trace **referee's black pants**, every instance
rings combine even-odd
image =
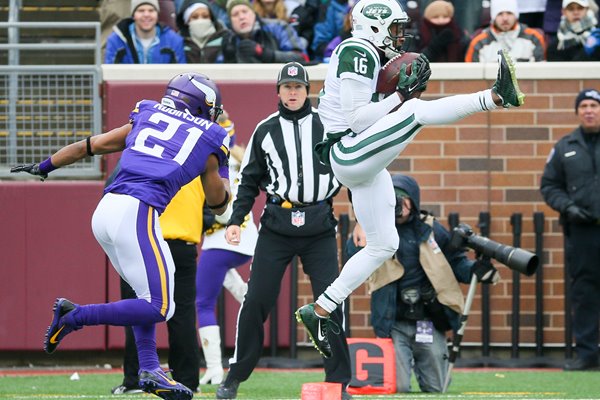
[[[193,391],[199,386],[200,352],[196,328],[196,311],[195,304],[196,292],[197,248],[195,244],[189,244],[180,240],[167,240],[176,268],[174,276],[174,292],[175,312],[171,319],[167,321],[169,348],[168,363],[171,370],[173,379],[181,383]],[[124,359],[124,376],[123,385],[130,387],[137,387],[138,381],[139,364],[133,331],[131,327],[125,327],[126,335],[126,341]],[[121,278],[121,298],[136,298],[135,291]]]
[[[276,302],[279,294],[283,276],[294,255],[299,256],[305,273],[309,276],[314,300],[335,280],[339,273],[337,250],[337,243],[334,230],[314,237],[292,237],[276,234],[263,226],[260,230],[251,269],[248,290],[239,313],[236,336],[235,361],[231,362],[227,381],[234,379],[241,382],[247,380],[258,362],[263,350],[264,336],[264,324]],[[340,326],[340,333],[336,334],[330,330],[329,337],[333,355],[328,359],[324,359],[325,381],[346,384],[351,381],[351,369],[349,352],[343,327],[343,311],[340,306],[330,317]]]

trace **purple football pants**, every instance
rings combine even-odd
[[[218,249],[201,250],[196,278],[196,307],[198,315],[198,327],[217,325],[215,313],[215,309],[218,297],[221,290],[226,273],[231,268],[236,268],[242,266],[251,259],[251,256],[245,255],[228,250]]]

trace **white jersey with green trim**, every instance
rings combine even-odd
[[[353,79],[368,84],[375,96],[378,76],[381,68],[380,56],[372,44],[363,39],[351,37],[341,42],[334,50],[332,54],[323,88],[319,96],[318,112],[326,132],[341,132],[350,128],[341,109],[341,101],[340,88],[342,79]]]

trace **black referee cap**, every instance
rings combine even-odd
[[[305,68],[300,63],[296,62],[289,62],[283,66],[278,75],[277,82],[277,87],[284,83],[293,82],[297,82],[309,87],[309,79],[308,74]]]

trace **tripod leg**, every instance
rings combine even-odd
[[[453,339],[452,349],[449,358],[449,364],[447,373],[443,388],[442,393],[446,393],[448,388],[451,376],[451,372],[454,366],[460,348],[460,344],[463,337],[474,296],[476,291],[477,283],[477,277],[473,273],[464,306],[463,314],[461,316],[461,324]]]

